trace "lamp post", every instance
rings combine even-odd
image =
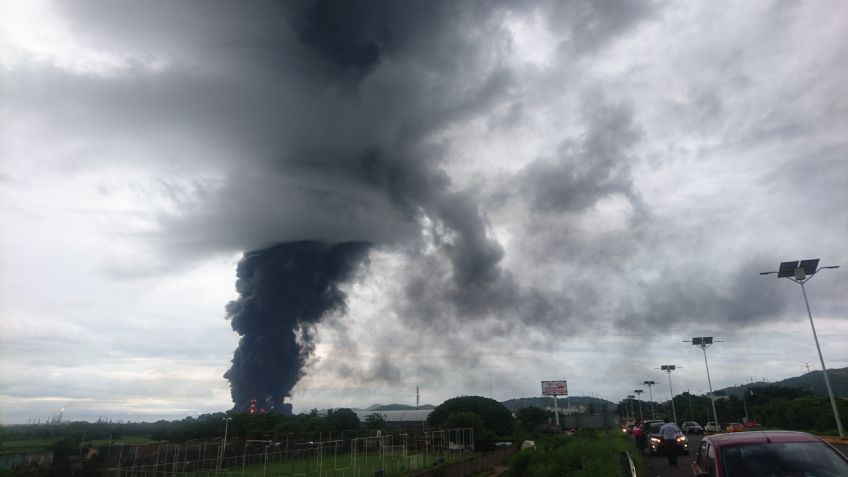
[[[836,269],[840,266],[831,266],[819,267],[819,263],[820,259],[808,259],[799,261],[782,262],[777,272],[760,272],[760,275],[764,275],[777,274],[777,278],[786,278],[800,285],[802,290],[811,326],[814,339],[820,360],[827,389],[838,430],[840,438],[845,438],[844,432],[829,378],[828,373],[823,357],[817,336],[805,288],[805,283],[809,281],[818,271],[825,269]]]
[[[672,388],[670,373],[676,369],[677,369],[677,365],[661,365],[660,369],[668,374],[669,386],[670,393],[673,413],[674,421],[676,424],[677,422],[676,409],[674,401],[674,396]]]
[[[638,396],[637,398],[639,403],[638,408],[639,406],[639,413],[640,421],[643,421],[642,409],[641,400],[641,395],[644,391],[641,389],[637,389],[633,392]]]
[[[707,359],[706,351],[713,343],[722,342],[724,341],[714,340],[713,337],[694,337],[689,341],[683,341],[686,342],[691,342],[691,344],[699,347],[702,349],[704,356],[710,394],[710,400],[714,418],[714,422],[718,425],[719,421],[717,417],[713,392]]]
[[[651,415],[652,419],[655,419],[654,408],[654,404],[652,396],[652,386],[656,384],[655,381],[651,380],[647,380],[642,383],[649,387],[649,395],[651,407]]]
[[[225,421],[225,431],[223,439],[221,451],[219,454],[218,462],[216,471],[216,475],[220,473],[222,462],[226,449],[226,444],[228,428],[228,425],[232,418],[227,417],[222,419]]]

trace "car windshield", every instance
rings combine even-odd
[[[693,427],[698,426],[698,423],[696,422],[684,422],[683,425],[685,427]]]
[[[722,447],[721,452],[725,476],[730,477],[762,477],[783,476],[832,477],[848,475],[848,463],[824,443],[818,442],[793,442],[791,443],[765,443]]]
[[[665,423],[663,422],[653,422],[649,424],[649,432],[652,433],[659,433],[660,429]],[[681,429],[677,428],[678,432],[681,431],[679,430]],[[675,423],[674,425],[676,427],[677,427]]]

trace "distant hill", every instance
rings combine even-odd
[[[562,397],[557,399],[557,406],[562,409],[569,406],[574,407],[591,404],[600,412],[605,404],[608,412],[613,412],[616,408],[616,404],[606,400],[589,396],[574,396],[566,398]],[[528,398],[516,398],[504,401],[501,403],[511,411],[516,411],[523,408],[530,407],[539,407],[544,408],[553,406],[553,397],[532,397]]]
[[[763,386],[778,386],[794,388],[805,390],[810,390],[819,395],[827,395],[826,387],[822,371],[813,371],[802,375],[786,379],[779,381],[770,383],[758,382],[724,388],[714,392],[718,395],[724,394],[731,395],[739,395],[744,391],[750,388],[755,388]],[[834,394],[837,396],[848,397],[848,367],[837,369],[828,369],[828,374]]]
[[[386,405],[378,404],[374,404],[365,409],[367,411],[395,411],[414,410],[417,408],[414,406],[402,404],[390,404]],[[425,404],[418,407],[418,409],[425,410],[430,410],[435,409],[435,406],[429,404]]]

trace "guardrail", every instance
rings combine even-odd
[[[638,477],[635,465],[628,451],[622,451],[620,455],[621,465],[621,473],[622,477]]]

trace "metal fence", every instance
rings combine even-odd
[[[152,444],[120,447],[109,473],[119,477],[205,477],[232,476],[254,477],[271,475],[289,477],[384,477],[390,475],[404,474],[466,458],[474,454],[474,441],[473,430],[469,428],[428,431],[412,435],[378,432],[370,436],[306,442],[287,439],[278,443],[273,440],[229,440],[225,442],[221,439],[177,443],[161,442]]]

